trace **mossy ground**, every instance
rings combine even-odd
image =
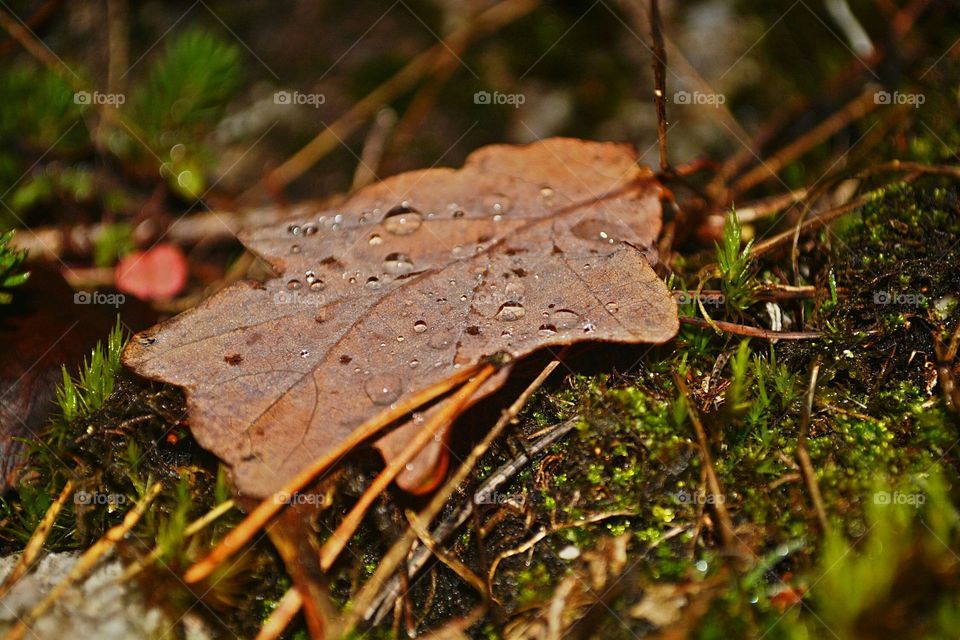
[[[538,627],[565,579],[583,588],[583,597],[565,605],[565,625],[587,615],[592,633],[617,638],[656,633],[662,625],[681,624],[692,637],[714,638],[764,634],[772,638],[821,637],[827,627],[841,637],[871,637],[911,626],[929,637],[953,637],[960,629],[960,608],[955,589],[960,573],[956,501],[958,416],[942,397],[933,340],[946,341],[958,325],[960,184],[928,177],[915,184],[897,184],[802,247],[797,264],[808,282],[828,283],[814,299],[782,301],[785,316],[813,318],[826,335],[816,342],[748,340],[689,326],[668,346],[631,350],[593,346],[575,350],[567,363],[575,370],[537,393],[511,434],[488,453],[458,501],[468,501],[477,483],[524,448],[525,437],[578,415],[576,429],[538,455],[498,492],[510,498],[477,508],[477,514],[446,547],[484,579],[494,558],[545,530],[548,534],[528,552],[503,557],[489,585],[498,603],[474,630],[478,636]],[[235,511],[188,541],[182,536],[186,524],[229,496],[216,463],[189,439],[182,397],[170,389],[145,384],[119,372],[110,396],[93,408],[81,401],[73,419],[52,422],[18,493],[4,500],[3,545],[8,552],[21,547],[68,476],[54,460],[71,459],[71,480],[86,494],[122,496],[128,505],[158,478],[169,487],[120,551],[133,559],[160,544],[163,562],[141,574],[173,611],[187,609],[195,598],[174,576],[238,520]],[[250,633],[268,614],[288,583],[270,546],[261,543],[202,599],[233,632]],[[387,496],[364,525],[331,581],[332,594],[345,606],[402,529],[401,506]],[[467,613],[482,598],[441,564],[433,564],[409,591],[418,623],[425,628]],[[69,502],[46,546],[52,549],[82,549],[122,517],[122,507]],[[830,529],[822,533],[796,455],[809,374],[816,360],[820,365],[807,442]],[[375,458],[359,457],[338,475],[321,522],[332,524],[378,468]],[[704,463],[688,414],[688,402],[704,422],[722,494],[715,496],[706,488]],[[657,606],[689,612],[681,621],[649,620],[642,603],[668,587],[684,594]],[[711,316],[763,324],[764,303],[748,297],[745,305],[711,307]],[[746,263],[747,278],[738,285],[753,293],[776,272],[782,255]],[[719,536],[714,504],[718,500],[731,515],[741,550],[731,555]],[[80,396],[101,387],[108,363],[75,382]],[[690,390],[685,398],[676,387],[677,372]],[[389,620],[375,634],[392,635]]]
[[[668,346],[635,350],[594,346],[571,353],[567,375],[555,379],[534,397],[509,435],[489,452],[454,502],[468,502],[477,484],[524,447],[526,437],[578,415],[577,428],[526,465],[500,492],[510,500],[482,508],[445,546],[483,579],[497,555],[516,548],[543,530],[552,531],[529,551],[502,559],[490,584],[497,602],[469,632],[476,637],[541,633],[555,602],[562,602],[560,625],[574,635],[610,638],[639,636],[807,638],[952,637],[960,636],[958,494],[960,418],[944,397],[937,366],[956,364],[938,362],[933,344],[948,341],[960,322],[960,186],[942,178],[887,185],[901,176],[883,175],[859,187],[879,189],[874,201],[815,235],[801,237],[795,261],[787,250],[771,253],[758,262],[742,259],[740,238],[725,247],[724,273],[705,284],[724,293],[726,303],[707,307],[714,319],[766,327],[769,315],[755,288],[767,282],[814,286],[814,297],[779,301],[783,316],[825,332],[816,342],[748,340],[686,325]],[[161,546],[161,561],[138,577],[175,618],[190,608],[242,638],[252,636],[289,585],[281,562],[263,539],[207,593],[192,593],[175,577],[240,519],[234,510],[188,540],[185,524],[206,513],[230,494],[216,462],[190,439],[182,397],[176,391],[143,383],[113,369],[93,375],[88,368],[84,392],[113,385],[109,397],[53,422],[34,448],[23,483],[0,502],[0,548],[5,554],[21,548],[69,477],[86,495],[123,496],[124,505],[66,504],[46,547],[81,550],[115,524],[153,481],[163,480],[165,492],[118,551],[132,561]],[[886,141],[854,146],[844,175],[893,157],[931,163],[955,161],[960,135],[956,120],[956,88],[960,67],[950,52],[957,29],[939,24],[917,26],[929,45],[923,55],[895,61],[905,68],[880,70],[891,87],[902,78],[919,78],[900,88],[925,95],[925,105],[889,122],[879,111],[849,129],[851,141],[879,127]],[[774,114],[788,93],[817,94],[849,51],[830,33],[811,43],[818,16],[799,9],[781,21],[794,2],[764,2],[750,8],[767,12],[772,31],[755,45],[766,61],[762,76],[778,78],[771,88],[760,82],[754,94],[732,99]],[[336,603],[346,607],[404,525],[401,508],[419,505],[391,492],[376,506],[329,580]],[[423,629],[463,615],[483,599],[445,566],[435,562],[410,586],[411,609]],[[361,453],[334,479],[318,531],[337,520],[377,469],[377,460]],[[819,358],[819,374],[806,441],[830,530],[823,532],[796,457],[809,374]],[[813,184],[837,164],[835,147],[824,143],[804,160],[787,166],[771,192]],[[570,134],[597,137],[595,126],[617,108],[616,96],[601,97],[593,83],[577,82],[576,93],[586,97]],[[721,491],[717,497],[706,489],[704,462],[688,414],[688,403],[704,422]],[[701,283],[693,259],[675,258],[671,264],[675,289],[691,292]],[[478,87],[455,82],[447,112],[472,119],[487,107],[462,107]],[[722,499],[742,548],[736,555],[724,548],[713,503]],[[603,85],[620,94],[636,82],[633,64],[602,69]],[[535,38],[550,48],[567,25],[553,14],[533,20]],[[771,151],[827,115],[817,105],[767,145]],[[570,35],[579,39],[563,55],[578,57],[607,39],[592,29]],[[322,169],[348,185],[352,163],[332,156]],[[548,82],[568,82],[573,59],[558,58]],[[758,236],[790,227],[768,218],[746,230]],[[406,150],[402,162],[425,166],[428,144]],[[371,637],[394,637],[392,618],[370,633]],[[125,235],[119,232],[99,253],[115,254]],[[803,32],[804,52],[783,46],[798,41],[785,31]],[[476,134],[502,140],[502,130],[479,127]],[[813,74],[808,51],[827,58]],[[367,90],[382,79],[380,71],[362,82]],[[680,393],[673,374],[680,373],[690,395]],[[580,527],[569,524],[606,514],[610,516]],[[288,635],[305,638],[302,621]],[[512,35],[503,51],[521,45]]]

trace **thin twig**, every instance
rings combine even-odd
[[[820,364],[819,356],[812,365],[807,395],[802,413],[796,453],[801,472],[810,495],[821,531],[827,534],[829,527],[826,512],[813,465],[806,445],[811,415],[816,389]]]
[[[671,62],[671,75],[675,77],[679,76],[694,86],[697,90],[706,95],[717,95],[718,93],[703,77],[686,57],[683,52],[670,36],[661,29],[666,53],[665,62],[668,58]],[[631,19],[636,32],[643,33],[650,31],[650,17],[641,0],[621,0],[620,4]],[[726,125],[726,132],[730,134],[733,142],[739,142],[749,139],[749,135],[733,114],[727,101],[714,105],[720,118]]]
[[[845,105],[840,110],[824,120],[805,134],[776,152],[773,156],[757,165],[734,183],[732,190],[735,196],[740,194],[765,181],[776,176],[783,168],[852,122],[861,118],[878,106],[875,98],[876,90],[870,87]]]
[[[474,491],[472,499],[468,501],[456,512],[448,516],[435,527],[430,535],[441,543],[459,529],[473,513],[474,505],[487,502],[499,487],[510,479],[526,465],[532,457],[537,455],[568,433],[575,427],[580,418],[578,416],[548,428],[550,430],[530,444],[524,446],[524,452],[502,465],[488,476],[484,482]],[[374,624],[378,623],[389,610],[387,605],[399,596],[402,587],[400,575],[392,579],[380,593],[374,606],[378,612],[372,617]],[[411,577],[420,571],[429,559],[431,550],[421,546],[414,549],[408,561],[406,574]]]
[[[443,404],[436,414],[426,422],[416,435],[404,448],[401,453],[390,461],[360,497],[332,534],[320,549],[320,565],[323,570],[328,570],[360,524],[368,509],[378,497],[404,469],[409,462],[445,427],[455,420],[486,380],[496,372],[497,368],[494,364],[486,364],[448,399]]]
[[[776,331],[723,321],[715,320],[708,321],[702,318],[687,316],[680,316],[680,322],[686,324],[699,327],[718,329],[723,332],[732,334],[769,340],[812,340],[821,338],[823,333],[815,331]]]
[[[713,510],[718,520],[721,538],[725,547],[730,550],[734,550],[736,537],[732,520],[726,508],[723,489],[715,470],[710,452],[709,443],[705,429],[693,404],[692,398],[686,385],[679,373],[674,372],[674,378],[678,389],[686,401],[687,412],[695,430],[702,459],[706,473],[707,486],[714,499],[707,501],[712,504]]]
[[[542,540],[560,531],[572,528],[578,528],[612,518],[621,517],[632,517],[637,515],[635,511],[623,510],[593,514],[584,518],[558,525],[549,529],[544,528],[516,548],[506,550],[500,553],[493,561],[487,575],[487,588],[493,601],[501,603],[493,593],[493,583],[497,569],[502,561],[509,557],[523,553],[533,548]]]
[[[379,110],[409,89],[424,76],[441,64],[444,59],[479,35],[496,30],[532,11],[539,4],[534,0],[506,0],[482,12],[442,41],[417,55],[392,77],[354,105],[295,154],[274,170],[243,196],[267,184],[273,187],[282,188],[302,175],[325,155],[340,145],[342,141]]]
[[[68,480],[57,498],[49,507],[43,518],[32,534],[15,566],[0,585],[0,599],[7,593],[32,566],[54,526],[57,517],[66,501],[73,491],[73,483]]]
[[[210,511],[204,515],[190,523],[184,530],[182,538],[185,541],[192,537],[200,531],[233,508],[235,505],[234,501],[228,499],[215,507]],[[165,550],[162,546],[156,546],[148,556],[141,561],[130,566],[124,573],[121,580],[125,581],[131,579],[158,560]]]
[[[351,191],[356,191],[376,181],[389,138],[397,122],[397,116],[395,110],[388,108],[384,108],[379,111],[375,118],[372,126],[367,134],[358,164],[355,169],[351,186]]]
[[[666,106],[666,54],[662,32],[662,21],[660,13],[658,0],[650,0],[650,20],[654,57],[653,65],[655,84],[654,98],[656,109],[660,167],[661,171],[669,171],[670,167],[667,154],[666,129],[667,125]]]
[[[420,525],[426,528],[446,504],[450,497],[470,474],[480,459],[502,432],[516,417],[536,390],[543,384],[559,365],[568,349],[564,349],[555,360],[551,361],[501,416],[484,438],[471,452],[457,470],[434,496],[429,504],[418,516]],[[376,614],[377,607],[373,604],[387,581],[407,554],[416,537],[412,529],[408,529],[391,548],[381,561],[377,569],[361,590],[355,599],[355,606],[345,617],[342,633],[347,634],[354,628],[361,618],[368,619]]]
[[[101,559],[114,548],[119,541],[133,528],[162,489],[162,483],[158,482],[149,488],[147,492],[132,510],[128,512],[121,523],[111,528],[96,542],[80,556],[65,578],[58,583],[31,611],[18,620],[6,636],[6,640],[21,640],[35,622],[47,612],[73,585],[87,577]]]
[[[443,550],[429,532],[421,526],[413,511],[407,510],[405,514],[410,526],[422,544],[440,561],[483,596],[487,596],[485,585],[481,578],[460,561]]]
[[[822,228],[831,222],[863,206],[876,196],[877,192],[868,192],[845,204],[831,209],[804,221],[799,228],[801,234]],[[791,228],[753,246],[750,251],[751,257],[756,258],[784,245],[792,243],[796,230]]]
[[[184,575],[185,582],[191,584],[207,578],[219,565],[248,543],[259,530],[274,518],[288,503],[288,497],[295,494],[334,464],[348,452],[366,441],[397,420],[461,384],[483,366],[465,368],[439,383],[412,395],[366,421],[356,429],[334,449],[314,462],[291,479],[279,490],[258,505],[204,558],[192,566]]]
[[[279,637],[297,614],[302,606],[302,597],[297,587],[291,587],[284,594],[256,636],[254,640],[274,640]]]

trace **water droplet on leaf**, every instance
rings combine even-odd
[[[364,391],[373,403],[380,405],[387,405],[397,400],[400,396],[403,390],[401,377],[390,374],[381,374],[370,377],[364,384]]]
[[[405,203],[390,210],[385,216],[383,220],[384,228],[390,233],[401,236],[411,234],[417,231],[422,224],[423,218],[420,212]]]
[[[391,253],[384,258],[383,266],[384,270],[388,273],[395,276],[405,275],[410,273],[415,269],[412,261],[407,255],[399,253]]]
[[[496,315],[497,319],[504,321],[515,321],[524,317],[526,312],[523,306],[519,302],[509,301],[501,305]]]
[[[609,233],[611,223],[592,218],[588,218],[579,222],[570,229],[573,235],[582,239],[600,243],[612,245],[618,241]]]

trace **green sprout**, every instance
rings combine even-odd
[[[753,280],[751,251],[752,240],[741,248],[742,227],[735,212],[731,211],[725,219],[721,242],[716,245],[717,260],[722,293],[727,307],[736,312],[742,312],[752,303],[755,284]]]
[[[90,359],[85,361],[77,381],[72,378],[65,367],[62,366],[63,384],[57,391],[57,399],[65,422],[70,423],[79,417],[101,408],[106,400],[113,392],[116,374],[120,367],[120,358],[126,337],[119,318],[108,336],[106,348],[99,341],[91,354]]]
[[[9,304],[12,300],[12,293],[3,290],[23,285],[28,279],[31,273],[20,270],[27,257],[27,251],[14,249],[8,245],[15,231],[11,230],[0,235],[0,304]]]

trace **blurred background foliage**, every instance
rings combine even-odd
[[[22,17],[47,48],[42,61],[8,37],[0,49],[0,141],[0,228],[100,221],[131,225],[149,216],[275,202],[279,194],[248,189],[439,38],[464,27],[492,2],[417,1],[389,3],[367,1],[295,2],[106,2],[72,3],[31,0],[8,3],[9,10]],[[669,144],[675,164],[706,155],[718,160],[752,145],[751,154],[762,156],[817,124],[869,85],[925,95],[924,105],[891,123],[884,109],[848,126],[809,156],[785,168],[773,191],[813,182],[823,169],[890,157],[936,161],[952,158],[960,138],[950,114],[957,109],[956,50],[960,4],[950,0],[929,3],[896,42],[891,22],[903,8],[887,1],[816,2],[699,0],[664,4],[668,51]],[[396,123],[386,137],[378,175],[438,164],[457,165],[473,149],[491,142],[522,142],[553,135],[632,141],[651,165],[656,163],[653,86],[644,3],[634,0],[532,3],[507,25],[468,44],[445,70],[429,75],[385,106]],[[349,189],[371,128],[365,123],[283,193],[291,199],[329,195]],[[748,139],[778,113],[803,104],[779,134],[756,146]],[[677,104],[676,92],[706,89],[722,96],[732,121],[714,104]],[[524,95],[522,106],[476,104],[477,91]],[[839,4],[848,7],[868,37],[866,46],[830,8]],[[322,104],[277,104],[276,91],[323,95]],[[122,96],[120,105],[78,102],[77,91]]]

